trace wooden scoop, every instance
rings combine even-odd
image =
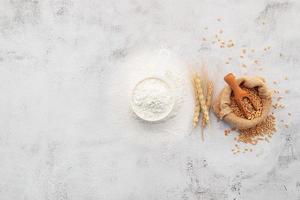
[[[224,79],[226,82],[230,87],[233,90],[234,98],[239,108],[248,119],[251,117],[244,107],[242,102],[244,98],[248,98],[248,99],[252,105],[255,110],[257,110],[257,106],[253,103],[254,101],[247,91],[241,89],[235,78],[235,77],[231,72],[224,77]]]

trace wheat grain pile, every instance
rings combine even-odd
[[[251,103],[248,98],[244,98],[242,102],[243,106],[245,109],[247,113],[247,117],[246,115],[245,117],[238,107],[234,99],[234,95],[232,93],[231,98],[231,107],[236,115],[240,117],[246,118],[250,120],[261,116],[262,112],[263,104],[263,100],[259,97],[257,88],[251,88],[251,89],[244,87],[240,87],[244,90],[248,92],[250,96],[253,100],[253,102]],[[255,107],[256,105],[257,110],[255,110],[252,104],[253,103]]]
[[[255,145],[259,141],[261,140],[268,141],[268,138],[271,138],[272,136],[276,131],[276,121],[274,116],[273,115],[269,115],[263,122],[259,124],[252,128],[240,130],[238,130],[239,134],[237,138],[237,141]],[[254,99],[253,104],[256,104],[257,110],[254,109],[252,104],[250,103],[248,99],[245,98],[243,101],[244,107],[245,105],[246,110],[251,117],[252,118],[248,120],[250,120],[261,116],[264,101],[259,97],[257,88],[252,88],[250,89],[242,86],[242,90],[243,89],[249,92],[253,99]],[[231,104],[230,106],[235,114],[240,117],[245,118],[246,118],[239,108],[238,107],[233,97],[233,95],[231,95]]]

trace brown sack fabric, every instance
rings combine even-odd
[[[246,129],[254,127],[261,122],[266,119],[270,110],[272,102],[272,93],[267,87],[264,79],[260,77],[242,77],[236,80],[238,83],[243,85],[248,88],[258,87],[258,93],[262,100],[263,106],[262,115],[259,117],[252,120],[245,119],[237,116],[233,112],[229,105],[231,104],[230,96],[232,91],[228,85],[224,87],[214,103],[213,106],[214,111],[219,118],[223,120],[229,124],[233,127],[239,129]]]

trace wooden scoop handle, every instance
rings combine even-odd
[[[241,89],[235,78],[235,76],[231,73],[227,74],[224,78],[224,79],[226,82],[230,87],[233,91],[235,98],[241,99],[244,95],[245,92]]]

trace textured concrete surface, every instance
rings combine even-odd
[[[249,0],[244,1],[230,0],[207,1],[203,0],[172,1],[102,0],[80,1],[76,0],[0,0],[0,200],[80,200],[121,200],[160,199],[185,200],[208,199],[265,200],[300,199],[300,155],[299,116],[300,14],[300,2],[296,0],[287,1]],[[227,126],[213,117],[212,127],[206,131],[205,143],[200,141],[200,129],[191,130],[193,101],[187,66],[195,66],[204,61],[208,67],[207,71],[216,82],[217,93],[224,84],[222,78],[227,72],[232,71],[239,75],[246,74],[264,76],[270,86],[281,91],[282,101],[286,108],[275,112],[278,131],[269,143],[262,143],[254,147],[252,153],[233,155],[230,150],[234,146],[233,135],[225,137],[224,130]],[[176,113],[167,122],[156,124],[143,123],[130,112],[129,99],[132,87],[136,81],[153,74],[168,77],[173,80],[179,98]],[[236,41],[234,49],[222,49],[210,43],[222,28],[222,37]],[[240,58],[240,48],[257,50],[244,60]],[[167,49],[168,54],[158,58],[161,53],[161,49]],[[232,57],[231,64],[225,65],[225,59]],[[259,67],[251,63],[255,59],[259,60]],[[247,68],[238,67],[243,63],[247,63]],[[284,94],[284,89],[289,89],[289,94]],[[290,128],[283,127],[286,122]]]

